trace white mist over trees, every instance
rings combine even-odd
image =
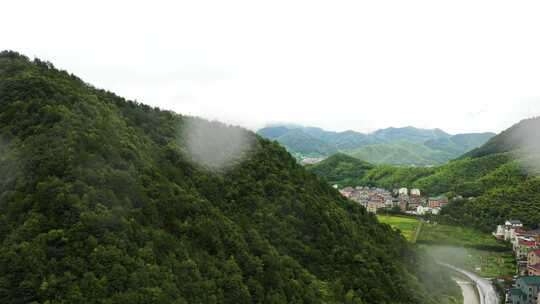
[[[196,118],[188,118],[184,124],[181,133],[182,140],[186,145],[186,151],[190,160],[210,170],[219,172],[230,169],[248,157],[254,146],[256,139],[254,135],[246,130],[239,127],[227,126],[218,122],[209,122]]]

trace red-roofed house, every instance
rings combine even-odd
[[[534,249],[537,245],[535,241],[532,241],[523,239],[519,239],[518,241],[518,245],[516,249],[516,258],[519,260],[527,260],[529,252]]]

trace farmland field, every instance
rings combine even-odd
[[[515,274],[515,261],[511,250],[507,244],[497,241],[492,235],[467,228],[455,226],[426,223],[422,224],[417,240],[413,240],[420,221],[411,217],[384,215],[377,215],[378,220],[382,223],[386,223],[396,230],[399,229],[406,239],[413,242],[416,241],[417,245],[438,260],[475,273],[484,277],[489,277],[510,276]]]
[[[389,225],[395,229],[399,229],[405,238],[410,241],[414,238],[415,232],[417,228],[420,223],[417,219],[409,217],[397,216],[377,215],[379,222],[384,223]]]
[[[502,276],[510,276],[515,274],[515,261],[510,247],[505,243],[496,240],[492,235],[467,228],[447,225],[424,224],[417,241],[420,247],[422,247],[436,259],[463,269],[474,272],[481,276],[490,278]]]

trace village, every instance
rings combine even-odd
[[[516,276],[507,278],[507,285],[512,287],[505,289],[505,302],[511,304],[540,304],[540,229],[532,230],[526,230],[520,220],[507,220],[504,224],[498,225],[493,235],[498,241],[510,243],[516,260]],[[345,187],[339,191],[343,196],[365,207],[367,211],[373,213],[390,212],[397,212],[414,216],[422,216],[430,214],[437,215],[443,207],[449,203],[448,198],[443,195],[432,197],[424,197],[419,189],[412,189],[402,188],[391,191],[377,187],[358,186],[354,187]]]
[[[368,212],[375,213],[382,211],[389,211],[393,210],[411,215],[417,215],[438,214],[443,206],[447,205],[449,201],[447,197],[443,195],[434,197],[424,197],[419,189],[409,189],[404,187],[399,189],[395,189],[391,192],[383,188],[358,186],[356,187],[347,187],[340,190],[341,194],[351,200],[357,202],[366,208]]]
[[[507,220],[504,224],[498,225],[497,230],[493,234],[498,240],[505,241],[510,243],[516,259],[518,275],[513,278],[513,286],[506,291],[506,303],[517,304],[540,304],[540,229],[532,230],[526,230],[520,220]]]

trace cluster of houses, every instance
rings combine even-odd
[[[507,220],[503,225],[499,225],[494,235],[497,239],[507,241],[511,243],[516,258],[519,275],[515,281],[514,287],[509,289],[506,296],[506,302],[513,304],[540,304],[540,230],[527,230],[523,228],[523,224],[518,220]]]
[[[420,189],[410,189],[405,188],[395,189],[391,192],[385,189],[373,187],[366,187],[359,186],[355,187],[347,187],[340,190],[342,195],[362,205],[370,212],[376,213],[381,209],[390,209],[395,207],[399,207],[400,211],[408,214],[415,215],[438,214],[442,206],[448,205],[448,200],[445,196],[441,196],[426,198],[422,196]]]
[[[376,213],[378,209],[388,208],[392,208],[394,205],[394,199],[391,193],[385,189],[373,187],[366,187],[359,186],[355,187],[347,187],[339,191],[344,196],[352,200],[357,202],[366,208],[370,212]]]

